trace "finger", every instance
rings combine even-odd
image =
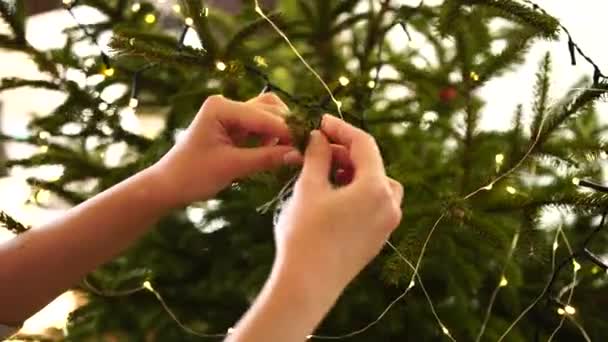
[[[393,199],[395,203],[398,207],[401,207],[403,199],[404,194],[404,190],[402,184],[393,179],[389,177],[387,177],[389,182],[389,184],[393,194]]]
[[[341,145],[331,144],[332,155],[333,157],[333,162],[336,167],[340,169],[353,169],[354,167],[352,161],[350,157],[350,153],[348,149]]]
[[[333,142],[345,146],[349,151],[350,157],[357,171],[363,174],[385,174],[383,162],[377,145],[372,137],[363,131],[349,124],[344,121],[330,115],[324,115],[322,120],[321,129],[328,137]]]
[[[241,178],[259,172],[272,170],[285,165],[294,165],[301,164],[303,160],[302,155],[295,148],[288,146],[267,146],[269,147],[246,148],[238,149],[238,163],[237,178]]]
[[[332,151],[329,143],[324,135],[318,130],[312,131],[309,143],[305,152],[304,163],[303,169],[301,175],[301,179],[305,180],[308,183],[329,184],[329,175],[331,168]]]
[[[225,127],[229,130],[242,130],[260,135],[267,136],[278,137],[281,143],[287,143],[291,142],[291,137],[289,128],[283,119],[266,111],[242,102],[234,101],[221,97],[214,96],[209,98],[204,104],[212,115]]]
[[[253,103],[261,105],[266,105],[274,107],[278,107],[283,114],[289,113],[289,108],[286,103],[281,100],[279,96],[272,92],[267,92],[251,99],[246,102],[249,103]]]
[[[247,103],[250,105],[269,112],[273,114],[283,118],[288,116],[289,112],[288,108],[287,111],[283,106],[260,103],[253,102],[251,103]]]

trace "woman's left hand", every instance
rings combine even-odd
[[[254,173],[273,169],[282,165],[302,163],[302,156],[291,144],[290,132],[284,118],[289,109],[275,94],[267,93],[245,102],[232,101],[218,94],[207,98],[191,124],[183,136],[169,152],[157,163],[152,168],[159,177],[164,193],[169,205],[174,207],[184,205],[194,201],[209,199],[237,179],[246,177]],[[242,142],[253,136],[259,137],[262,144],[258,147],[241,147]]]

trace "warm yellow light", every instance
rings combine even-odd
[[[37,192],[35,196],[36,202],[42,204],[47,204],[50,199],[51,194],[50,191],[42,189]]]
[[[508,285],[508,281],[504,275],[503,275],[499,284],[500,287],[506,287]]]
[[[227,330],[227,334],[232,334],[234,332],[234,328],[232,327],[231,327]]]
[[[489,191],[493,189],[493,183],[491,183],[484,187],[484,189],[485,190]]]
[[[591,273],[595,275],[596,274],[600,272],[600,268],[596,266],[594,266],[591,271]]]
[[[566,305],[564,309],[565,313],[569,314],[567,315],[572,315],[576,313],[576,309],[573,307],[569,305]]]
[[[345,86],[347,86],[350,82],[350,80],[345,76],[340,76],[338,82],[339,80],[340,85]]]
[[[129,102],[129,107],[133,108],[137,108],[139,103],[139,102],[137,98],[131,98]]]
[[[151,13],[150,13],[146,15],[144,19],[146,23],[151,24],[155,23],[156,22],[156,18],[155,14]]]
[[[556,240],[553,244],[553,251],[556,251],[558,248],[558,243]]]
[[[495,160],[496,164],[501,165],[504,161],[505,158],[503,154],[498,154],[495,156]]]
[[[480,77],[475,71],[471,71],[470,76],[471,80],[475,81],[475,82],[479,81]]]
[[[414,287],[415,285],[415,283],[413,279],[409,284],[408,287],[408,289],[410,289]]]
[[[181,11],[181,6],[178,4],[174,4],[172,7],[173,11],[177,13],[180,13]]]
[[[138,2],[135,3],[131,6],[131,10],[134,12],[138,12],[141,8],[141,4]]]
[[[104,76],[108,77],[112,77],[115,73],[115,69],[113,68],[105,68],[102,72]]]
[[[41,153],[45,153],[48,152],[49,148],[48,146],[44,145],[40,147],[39,150]]]
[[[72,4],[73,2],[73,0],[64,0],[62,1],[64,5],[68,6]]]
[[[560,308],[559,309],[558,307],[557,312],[559,315],[564,315],[565,313],[564,309]]]
[[[579,186],[580,184],[580,179],[576,177],[574,177],[572,178],[572,182],[575,186]]]
[[[581,265],[575,260],[572,261],[573,265],[573,269],[575,273],[576,272],[580,270],[581,269]]]
[[[49,136],[51,136],[49,132],[45,131],[40,131],[38,135],[40,139],[46,140],[47,139],[51,137]]]
[[[448,335],[450,335],[449,331],[445,326],[441,325],[442,330],[443,334]]]
[[[225,63],[221,61],[217,61],[219,62],[216,62],[216,68],[220,71],[222,71],[226,70],[227,67]]]
[[[369,80],[367,84],[368,88],[372,89],[375,88],[376,84],[377,83],[373,80]]]
[[[255,56],[253,59],[256,64],[257,65],[261,67],[268,67],[268,65],[264,57],[257,55],[259,56]]]
[[[514,187],[510,186],[508,186],[507,185],[506,190],[508,193],[513,195],[517,193],[517,191]]]
[[[149,291],[153,292],[154,291],[150,282],[149,281],[145,281],[143,284],[143,287]]]
[[[194,23],[193,19],[189,17],[185,18],[185,24],[189,26],[192,26]]]
[[[605,160],[608,159],[608,153],[605,151],[601,151],[599,155],[601,159]]]
[[[202,14],[205,18],[206,17],[209,15],[209,9],[210,8],[206,7],[202,10]]]
[[[340,101],[336,101],[336,105],[338,108],[339,110],[341,108],[343,103]]]

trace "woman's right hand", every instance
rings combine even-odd
[[[313,131],[306,153],[302,172],[295,186],[294,193],[279,218],[275,231],[277,250],[275,272],[289,274],[288,278],[296,278],[299,283],[320,282],[336,295],[377,255],[392,232],[399,224],[402,216],[401,205],[404,190],[400,184],[386,175],[382,159],[376,142],[370,135],[333,116],[324,115],[320,131]],[[332,164],[332,160],[345,169],[351,169],[355,172],[349,183],[340,187],[333,186],[329,179]],[[323,291],[315,287],[312,291]]]

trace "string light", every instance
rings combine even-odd
[[[111,67],[107,68],[105,68],[102,70],[102,74],[107,77],[112,77],[115,73],[115,69]]]
[[[43,189],[36,192],[35,199],[37,203],[46,204],[49,202],[51,194],[50,191]]]
[[[264,57],[257,55],[253,58],[253,59],[256,64],[257,65],[261,67],[268,67],[268,65]]]
[[[376,84],[377,83],[373,80],[370,80],[369,82],[368,80],[367,87],[371,89],[375,88]]]
[[[141,8],[141,4],[139,2],[135,2],[137,3],[132,4],[131,9],[131,11],[137,13],[135,12],[139,12]]]
[[[209,9],[208,7],[204,7],[201,14],[203,15],[201,16],[208,17],[209,15]]]
[[[482,189],[489,191],[493,189],[493,183],[491,183],[489,184]]]
[[[149,13],[145,15],[144,20],[146,23],[151,24],[155,23],[156,21],[156,15],[152,13]]]
[[[508,193],[513,195],[517,193],[517,189],[515,189],[515,188],[511,186],[507,186],[506,189],[506,190]]]
[[[172,7],[173,11],[176,13],[180,13],[181,11],[181,6],[178,4],[174,4]]]
[[[479,81],[480,80],[480,76],[474,71],[471,71],[470,74],[470,78],[475,82]]]
[[[572,261],[573,265],[573,268],[574,272],[578,272],[581,268],[581,266],[577,261],[573,259]]]
[[[227,330],[227,334],[232,334],[233,333],[235,329],[232,327],[231,327]]]
[[[350,82],[350,80],[345,76],[340,76],[338,82],[339,80],[340,85],[344,86],[344,87],[348,85]]]
[[[216,69],[220,71],[222,71],[226,70],[227,66],[224,62],[220,61],[219,61],[217,62],[216,63]]]
[[[49,132],[45,131],[41,131],[40,133],[39,131],[38,137],[43,140],[45,140],[49,138],[50,138],[51,134]]]
[[[553,243],[553,247],[552,245],[553,251],[556,251],[558,248],[558,242],[556,239]]]
[[[134,109],[138,107],[139,101],[138,99],[133,97],[133,98],[130,99],[129,103],[129,107],[133,108]]]
[[[501,280],[499,284],[500,287],[506,287],[508,285],[508,281],[504,275],[501,278]]]
[[[185,17],[185,24],[188,26],[193,26],[194,22],[192,18],[191,17],[187,17],[186,19]]]
[[[557,309],[557,313],[560,315],[564,315],[566,313],[564,309],[560,307],[560,308]]]
[[[495,160],[496,164],[500,165],[504,162],[504,158],[505,158],[503,154],[498,154],[495,156]]]
[[[608,159],[608,153],[605,151],[601,151],[599,155],[601,159],[605,160]]]
[[[39,152],[44,153],[48,152],[49,148],[47,145],[44,145],[39,148]]]
[[[67,6],[71,6],[73,4],[73,0],[62,0],[62,3]]]
[[[569,315],[574,315],[576,313],[576,309],[573,307],[569,305],[566,305],[564,308],[565,313]]]
[[[579,186],[580,184],[580,179],[576,177],[574,177],[572,178],[572,182],[575,186]]]

